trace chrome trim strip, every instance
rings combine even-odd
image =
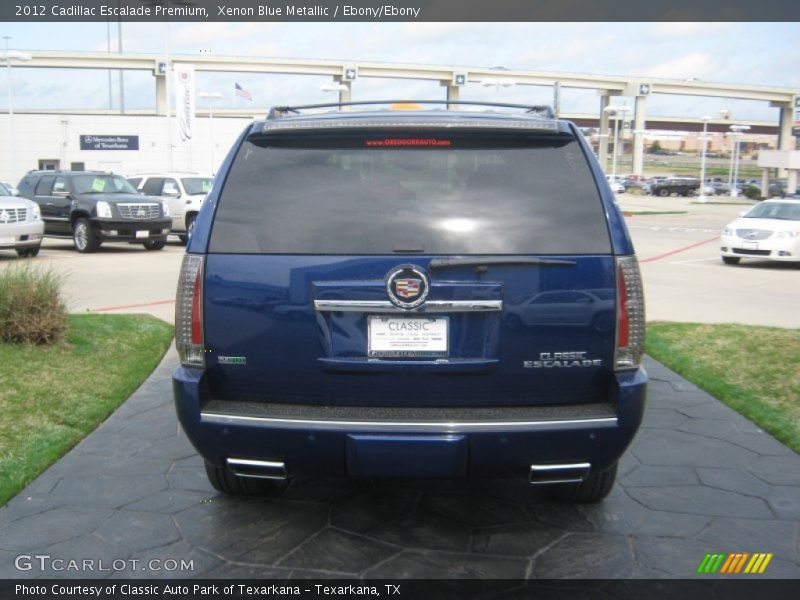
[[[613,427],[618,426],[618,419],[614,417],[562,420],[527,421],[439,422],[369,421],[322,420],[304,419],[293,419],[273,417],[258,417],[201,412],[201,422],[226,425],[241,425],[270,428],[339,431],[391,431],[414,432],[437,432],[446,433],[536,431],[564,429],[583,429]]]
[[[578,483],[584,481],[588,475],[591,469],[591,464],[587,462],[579,463],[531,465],[529,475],[529,483],[533,485],[542,485],[562,483]],[[560,474],[563,476],[556,478],[547,478],[552,471],[556,475]],[[535,479],[534,474],[541,473],[546,476],[542,479]]]
[[[403,309],[396,306],[387,300],[314,300],[314,309],[319,312],[362,312],[407,314],[420,313],[484,312],[490,312],[503,311],[503,300],[465,300],[444,301],[436,300],[428,301],[423,305],[414,309]]]
[[[259,479],[286,480],[286,472],[285,463],[281,462],[254,460],[248,459],[226,458],[227,464],[237,476],[249,478]],[[236,467],[252,467],[266,470],[263,474],[243,472],[236,471]],[[274,471],[276,474],[266,474],[270,471]]]

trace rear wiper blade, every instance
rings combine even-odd
[[[576,265],[576,261],[572,260],[539,258],[533,257],[511,257],[489,256],[481,257],[477,256],[475,257],[451,258],[440,258],[432,259],[429,265],[431,271],[444,268],[467,266],[486,267],[490,265],[518,265],[541,266],[572,266]]]

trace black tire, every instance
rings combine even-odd
[[[670,192],[669,189],[665,188],[661,188],[663,189],[658,190],[658,195],[661,197],[666,197],[670,196]]]
[[[40,246],[37,246],[32,248],[28,248],[28,254],[26,254],[30,257],[35,257],[39,254],[40,250]]]
[[[144,249],[151,251],[155,251],[162,250],[166,245],[166,240],[150,240],[143,243]]]
[[[192,214],[186,217],[186,229],[187,235],[186,233],[187,241],[191,238],[195,224],[197,214]]]
[[[568,502],[585,503],[597,503],[604,499],[610,492],[615,482],[618,465],[616,461],[612,466],[603,471],[597,472],[592,472],[584,481],[579,483],[554,485],[550,490],[551,494],[559,500]]]
[[[97,251],[100,245],[99,241],[93,232],[89,220],[85,218],[78,218],[73,225],[73,242],[76,250],[80,253],[91,253]]]
[[[184,234],[178,234],[179,239],[181,243],[185,245],[188,241],[188,235]]]
[[[286,487],[286,483],[279,480],[259,479],[240,477],[231,472],[227,467],[218,467],[205,461],[205,467],[207,476],[210,483],[217,491],[229,495],[277,495],[283,492]]]
[[[38,246],[36,249],[26,248],[15,248],[17,254],[20,258],[24,258],[36,256],[38,253]]]
[[[722,255],[722,260],[724,264],[729,265],[735,265],[739,264],[741,259],[739,257],[723,256]]]

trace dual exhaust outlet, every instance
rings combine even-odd
[[[563,483],[579,483],[585,480],[591,469],[591,464],[587,462],[579,463],[551,464],[530,465],[529,482],[534,485],[556,484]],[[284,462],[247,459],[227,458],[227,465],[236,476],[260,479],[281,480],[287,480],[287,472]]]
[[[287,474],[284,462],[231,458],[226,458],[227,465],[234,474],[240,477],[275,480],[287,480]]]
[[[579,463],[553,464],[530,465],[529,482],[534,485],[558,484],[563,483],[579,483],[585,480],[589,474],[591,469],[591,464],[587,462]]]

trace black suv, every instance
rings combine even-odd
[[[354,477],[504,477],[553,486],[560,498],[598,502],[612,489],[618,460],[633,437],[642,418],[647,377],[641,365],[645,329],[641,281],[632,243],[603,172],[576,125],[529,106],[522,112],[426,110],[338,110],[316,115],[304,107],[274,109],[270,118],[249,125],[228,155],[200,212],[182,266],[176,305],[176,342],[182,363],[172,375],[179,421],[204,459],[211,484],[225,493],[264,491],[267,483],[300,477],[339,474]]]
[[[159,198],[143,197],[122,176],[96,171],[30,171],[18,185],[19,195],[39,203],[42,218],[45,224],[45,236],[72,237],[76,249],[81,253],[95,252],[104,241],[140,243],[148,250],[160,250],[166,245],[166,239],[171,227],[168,208]]]
[[[663,197],[667,197],[673,194],[684,196],[694,195],[699,190],[700,184],[698,179],[692,178],[669,178],[653,184],[651,187],[651,194]]]

